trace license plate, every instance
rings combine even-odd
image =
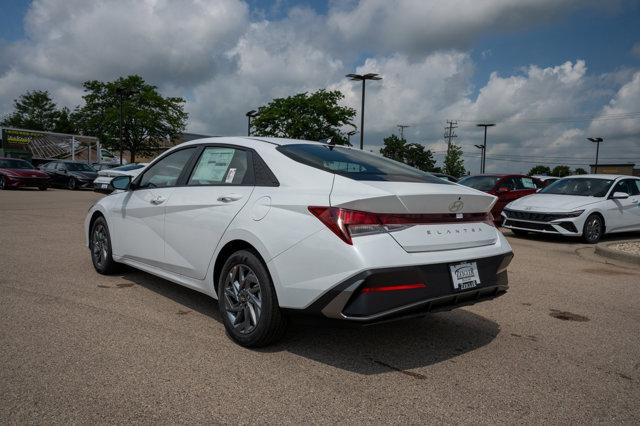
[[[108,185],[109,184],[103,184],[105,183],[101,184],[101,189],[107,189]]]
[[[461,263],[449,265],[453,283],[453,287],[455,291],[463,291],[477,287],[481,283],[476,262],[463,262]]]

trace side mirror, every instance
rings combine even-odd
[[[613,199],[625,199],[629,198],[629,194],[628,194],[624,192],[614,192],[611,197]]]
[[[130,186],[132,180],[131,176],[120,176],[113,178],[110,183],[110,186],[115,190],[128,190]]]
[[[499,187],[497,191],[499,193],[503,193],[508,192],[511,190],[507,187]]]

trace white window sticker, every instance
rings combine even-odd
[[[191,178],[190,182],[193,184],[209,184],[222,183],[223,180],[228,167],[231,162],[235,152],[235,149],[219,148],[215,148],[209,148],[205,149]],[[227,181],[229,179],[227,175]]]
[[[228,183],[232,183],[236,173],[236,168],[230,168],[227,174],[227,176],[225,182]]]

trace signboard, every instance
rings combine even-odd
[[[42,133],[15,129],[2,129],[2,144],[0,147],[8,151],[29,151],[29,144],[35,139],[42,137]]]

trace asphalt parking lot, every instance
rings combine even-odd
[[[213,299],[144,273],[130,270],[119,276],[103,277],[94,272],[87,249],[83,246],[83,219],[88,208],[100,195],[86,191],[49,190],[45,191],[0,191],[0,423],[333,423],[347,421],[353,423],[555,423],[640,422],[640,268],[596,257],[591,247],[566,240],[547,238],[521,239],[508,235],[516,256],[510,268],[510,292],[496,300],[418,320],[358,329],[293,326],[280,344],[257,352],[236,346],[225,335]]]

